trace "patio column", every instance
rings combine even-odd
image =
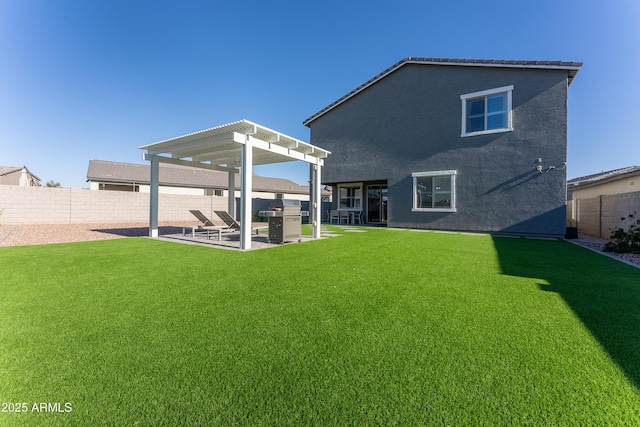
[[[309,224],[313,225],[314,221],[314,215],[313,204],[315,199],[314,196],[314,164],[309,163],[309,181],[308,179],[309,187]]]
[[[312,164],[313,176],[311,186],[313,189],[311,193],[313,198],[310,202],[310,207],[312,210],[312,216],[313,238],[318,240],[321,236],[321,222],[322,216],[321,209],[322,205],[321,192],[321,159],[318,158],[315,164]]]
[[[253,152],[252,147],[252,143],[250,135],[245,135],[245,142],[242,147],[241,164],[241,218],[240,248],[243,250],[251,248],[252,214],[252,165],[253,161],[252,156]]]
[[[235,213],[235,171],[230,171],[228,174],[228,204],[227,211],[231,217],[236,218]]]
[[[149,229],[149,237],[158,237],[158,208],[159,178],[159,161],[156,155],[149,156],[150,164],[150,206]]]

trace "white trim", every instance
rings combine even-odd
[[[457,170],[446,170],[442,171],[438,171],[420,172],[412,173],[413,189],[413,201],[412,212],[457,212],[456,205],[456,180]],[[417,208],[417,178],[426,176],[449,176],[451,180],[451,208]]]
[[[514,85],[510,85],[497,88],[491,89],[460,95],[461,105],[462,103],[461,130],[461,137],[491,134],[513,131],[512,97],[512,93],[514,89]],[[466,131],[467,118],[466,109],[467,101],[471,99],[483,98],[502,93],[507,93],[507,125],[505,128],[486,130],[471,132]]]
[[[449,175],[457,175],[457,170],[443,170],[445,171],[440,171],[420,172],[412,173],[412,177],[434,176]]]
[[[475,92],[467,94],[460,95],[460,99],[463,100],[471,98],[477,98],[495,94],[514,90],[514,85],[511,85],[502,87]]]

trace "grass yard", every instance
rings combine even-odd
[[[365,232],[243,253],[139,238],[0,249],[0,397],[4,409],[27,408],[26,412],[0,412],[0,425],[111,425],[115,426],[236,425],[403,425],[640,425],[640,270],[564,242],[367,228]]]

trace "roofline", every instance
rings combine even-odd
[[[24,168],[22,167],[6,167],[12,169],[7,169],[6,171],[2,172],[0,172],[0,176],[7,175],[16,172],[20,171]]]
[[[5,175],[26,169],[29,174],[39,181],[43,180],[37,176],[30,171],[26,166],[18,167],[17,167],[10,166],[6,168],[14,168],[0,173],[0,177],[1,176]]]
[[[401,60],[329,105],[303,121],[303,125],[308,126],[313,121],[374,84],[403,66],[407,64],[433,65],[454,66],[483,67],[499,68],[540,69],[563,70],[568,71],[568,85],[570,85],[584,63],[580,62],[546,61],[506,60],[489,60],[467,59],[407,57]]]
[[[640,167],[636,166],[631,166],[625,171],[608,175],[606,171],[600,176],[602,174],[593,174],[597,176],[590,179],[585,179],[589,176],[575,178],[567,181],[567,187],[568,191],[573,191],[579,189],[587,188],[620,180],[630,178],[636,176],[640,176]],[[626,167],[621,169],[627,169]],[[608,172],[614,172],[613,170]]]

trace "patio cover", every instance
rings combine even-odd
[[[310,201],[311,220],[314,238],[320,238],[321,206],[321,168],[330,152],[247,120],[241,120],[140,147],[139,148],[146,151],[142,158],[151,162],[150,215],[149,236],[158,237],[158,202],[159,166],[160,162],[229,172],[229,196],[228,211],[233,217],[235,208],[234,181],[236,172],[240,174],[241,224],[251,224],[252,216],[251,208],[252,196],[252,166],[300,160],[309,163],[311,172]],[[251,249],[251,227],[241,226],[240,249]]]

